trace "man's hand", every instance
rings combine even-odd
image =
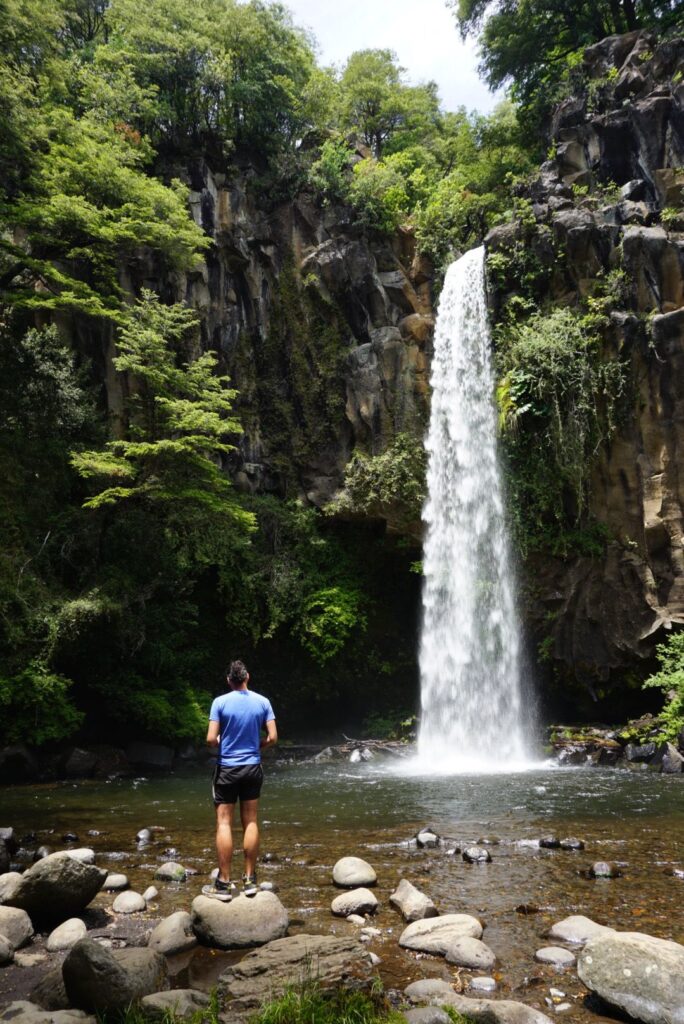
[[[260,747],[262,750],[274,745],[277,743],[278,739],[276,724],[275,720],[271,720],[266,723],[267,736],[261,740]]]
[[[206,743],[211,748],[218,748],[220,741],[219,735],[220,723],[217,721],[209,721]]]

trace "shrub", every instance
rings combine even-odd
[[[684,631],[673,634],[663,643],[656,648],[661,670],[644,681],[644,688],[660,688],[668,698],[660,717],[663,738],[674,742],[684,728]]]

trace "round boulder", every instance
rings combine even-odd
[[[553,925],[549,931],[549,937],[564,942],[582,945],[592,938],[609,933],[614,933],[613,929],[601,925],[582,915],[572,915]]]
[[[68,853],[68,855],[84,864],[94,864],[95,860],[95,853],[93,849],[89,848],[78,848],[71,850],[60,851],[58,852]]]
[[[107,873],[96,866],[82,863],[67,853],[62,852],[52,854],[37,862],[23,874],[6,901],[6,905],[25,910],[33,920],[61,921],[79,914],[100,890]]]
[[[183,1020],[197,1015],[199,1011],[205,1010],[209,1003],[209,997],[206,993],[192,989],[176,989],[167,991],[159,992],[143,997],[141,1004],[145,1019],[166,1021],[170,1019],[177,1020]]]
[[[377,875],[373,867],[361,858],[351,856],[344,857],[337,861],[333,868],[333,883],[342,888],[353,888],[376,885]]]
[[[4,935],[0,934],[0,966],[4,966],[8,964],[13,960],[14,954],[14,949],[8,938]]]
[[[34,929],[30,917],[24,910],[7,906],[0,906],[0,934],[6,938],[14,950],[19,949],[30,941],[34,933]]]
[[[156,899],[159,895],[157,888],[153,886],[149,886],[142,895],[146,903],[150,902]]]
[[[353,915],[373,914],[377,910],[378,901],[374,894],[367,888],[358,888],[338,895],[332,902],[331,907],[333,915],[346,917]]]
[[[164,956],[152,950],[140,948],[109,950],[94,940],[86,938],[76,944],[66,957],[62,969],[66,993],[72,1006],[91,1012],[103,1013],[125,1009],[145,996],[168,988],[168,968]]]
[[[538,962],[548,964],[559,967],[566,967],[574,965],[576,958],[574,954],[563,947],[551,946],[539,949],[535,954],[535,958]]]
[[[492,859],[490,852],[485,847],[477,846],[472,846],[465,849],[462,854],[463,860],[468,863],[489,863]]]
[[[446,951],[446,961],[451,964],[477,970],[491,971],[496,963],[496,957],[492,950],[481,940],[467,936],[463,936],[452,940]]]
[[[113,912],[121,914],[129,914],[141,912],[146,910],[146,902],[142,895],[129,889],[128,891],[120,892],[115,899],[112,906]]]
[[[193,930],[192,916],[186,911],[177,911],[160,922],[151,933],[148,943],[148,947],[164,955],[170,956],[188,951],[196,946],[198,941]]]
[[[10,871],[0,875],[0,905],[4,904],[11,896],[16,888],[22,877],[20,873]]]
[[[252,897],[240,896],[227,903],[200,895],[192,903],[192,918],[194,931],[201,944],[220,949],[241,949],[255,947],[285,936],[289,925],[288,914],[278,897],[270,892],[258,892]]]
[[[85,923],[80,918],[72,918],[64,922],[51,932],[46,943],[46,947],[49,952],[53,952],[71,949],[75,944],[86,936],[87,930]]]
[[[482,938],[483,928],[479,921],[470,915],[458,914],[447,914],[442,916],[413,922],[403,931],[399,939],[400,946],[416,951],[430,953],[444,956],[454,940],[463,937]]]
[[[123,891],[129,887],[129,882],[128,878],[125,874],[117,873],[112,873],[107,875],[103,887],[104,890],[109,891]]]
[[[154,877],[157,880],[173,882],[184,882],[188,876],[185,868],[177,862],[170,861],[161,865],[156,871]]]

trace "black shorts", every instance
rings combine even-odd
[[[212,794],[215,805],[222,804],[235,804],[238,800],[243,801],[259,799],[263,782],[263,770],[261,764],[251,764],[249,765],[227,766],[217,765],[213,775]]]

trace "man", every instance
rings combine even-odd
[[[213,886],[205,886],[202,892],[228,903],[237,892],[237,887],[231,879],[233,844],[232,828],[235,805],[239,798],[245,862],[242,890],[245,895],[252,896],[257,892],[256,863],[259,848],[258,805],[263,779],[260,752],[278,742],[274,712],[268,699],[248,689],[249,675],[242,661],[232,661],[227,677],[229,691],[213,701],[210,713],[207,740],[208,746],[217,750],[217,763],[213,779],[213,796],[217,818],[216,842],[218,858],[218,875]],[[262,729],[266,729],[266,737],[262,738]]]

